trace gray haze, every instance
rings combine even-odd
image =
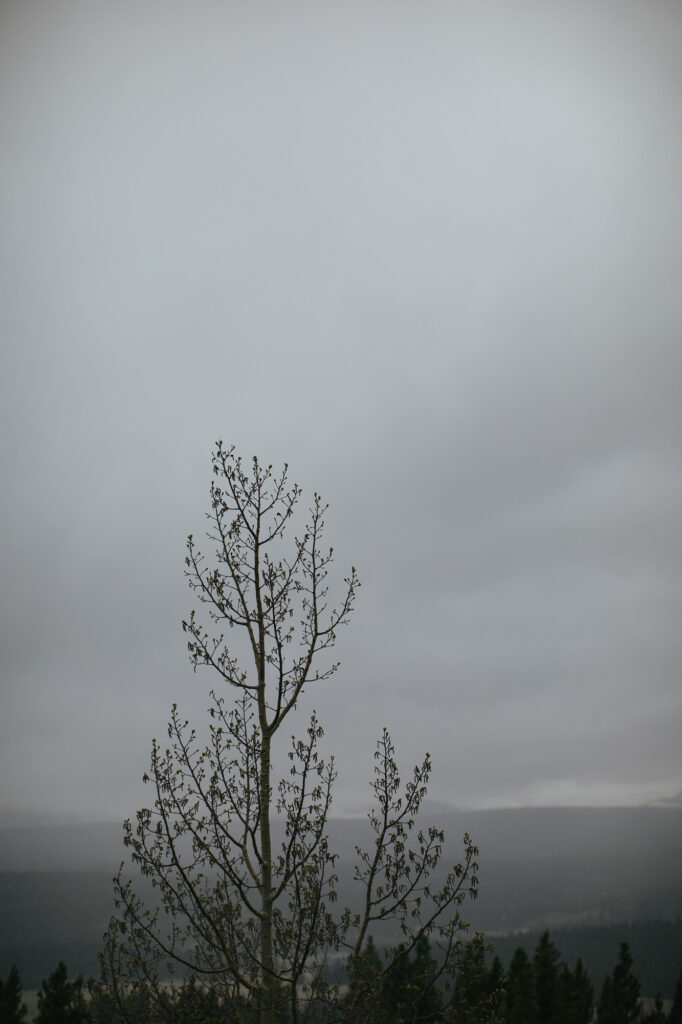
[[[549,3],[537,0],[262,3],[93,0],[4,0],[0,9],[0,305],[2,442],[0,808],[9,820],[121,817],[150,799],[139,783],[153,735],[162,736],[171,701],[199,719],[212,681],[190,671],[178,622],[193,606],[182,575],[185,536],[201,532],[216,437],[275,464],[287,461],[304,491],[319,490],[330,503],[328,528],[340,575],[355,563],[363,581],[355,622],[339,637],[340,675],[305,701],[318,709],[339,762],[336,814],[363,811],[375,739],[383,723],[391,729],[406,766],[428,748],[434,760],[432,799],[461,807],[633,803],[673,796],[682,789],[680,654],[682,474],[682,296],[682,7],[677,1]]]

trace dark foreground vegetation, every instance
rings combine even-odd
[[[562,957],[548,931],[543,932],[532,951],[517,945],[506,968],[491,944],[479,936],[460,945],[457,971],[452,975],[440,974],[440,985],[433,985],[434,963],[428,939],[422,938],[412,953],[396,959],[386,971],[384,958],[369,936],[351,981],[345,977],[344,996],[333,1005],[314,999],[301,1008],[300,1019],[313,1024],[332,1022],[375,1024],[592,1024],[682,1024],[682,969],[678,970],[675,989],[665,1001],[660,992],[644,1001],[639,971],[626,941],[619,944],[616,962],[604,978],[597,992],[580,956],[571,967]],[[173,982],[158,982],[154,996],[137,987],[115,998],[92,980],[86,984],[81,976],[69,981],[66,965],[62,961],[43,982],[37,996],[36,1024],[142,1024],[159,1021],[182,1024],[249,1024],[258,1020],[259,1008],[243,997],[227,1005],[210,978],[193,976]],[[29,1018],[18,971],[14,966],[5,980],[0,979],[0,1024],[28,1024]],[[277,1024],[292,1024],[286,994],[276,1016]]]
[[[682,956],[682,920],[679,900],[668,898],[668,914],[676,919],[658,920],[631,916],[614,918],[621,923],[591,923],[580,926],[557,925],[551,920],[568,906],[568,895],[564,896],[565,872],[561,863],[546,884],[541,880],[528,895],[525,912],[511,915],[500,878],[513,890],[526,875],[534,873],[537,864],[534,847],[530,848],[523,872],[500,860],[486,870],[480,898],[468,908],[467,918],[475,930],[494,936],[495,950],[506,968],[519,944],[530,954],[543,930],[549,927],[563,959],[572,965],[580,956],[597,990],[611,969],[619,941],[628,941],[645,996],[653,996],[658,991],[671,1000]],[[111,883],[113,868],[107,872],[23,872],[0,873],[0,977],[5,977],[14,963],[27,990],[36,990],[61,959],[67,963],[73,974],[88,977],[98,972],[98,950],[112,910]],[[614,905],[622,880],[617,871],[608,895]],[[371,930],[378,945],[393,940]],[[351,902],[352,893],[341,890],[340,901]],[[665,848],[671,858],[673,843]]]

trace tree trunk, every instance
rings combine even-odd
[[[273,973],[272,934],[272,853],[270,811],[270,736],[266,734],[262,738],[260,773],[260,832],[262,863],[261,872],[261,955],[262,1001],[260,1011],[260,1024],[274,1024]]]

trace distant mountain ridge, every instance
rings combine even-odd
[[[443,828],[454,853],[463,833],[467,831],[478,845],[485,860],[545,859],[566,856],[603,859],[618,856],[630,862],[654,851],[664,857],[666,851],[682,855],[682,793],[673,798],[633,807],[544,807],[479,810],[457,810],[435,805],[419,819]],[[8,825],[0,814],[0,871],[91,871],[115,869],[125,854],[122,824],[118,822],[26,823],[15,816]],[[352,857],[355,843],[372,842],[366,817],[330,818],[329,829],[332,845],[343,859]]]
[[[423,819],[446,830],[445,859],[450,865],[461,858],[461,837],[466,830],[480,849],[480,899],[464,904],[463,913],[473,927],[493,936],[512,932],[614,925],[620,922],[682,919],[682,807],[651,806],[632,808],[543,808],[477,811],[446,811],[436,808]],[[93,973],[100,940],[113,909],[112,877],[125,854],[121,824],[91,824],[0,827],[0,976],[15,962],[37,982],[63,958],[73,972]],[[330,845],[339,855],[340,905],[356,903],[358,895],[352,876],[355,844],[370,847],[373,834],[365,818],[330,820]],[[377,931],[374,939],[381,943],[395,937]]]
[[[514,930],[682,916],[682,807],[618,807],[614,808],[533,808],[439,813],[432,820],[445,830],[447,839],[446,856],[451,863],[460,858],[462,834],[467,830],[479,848],[480,895],[475,904],[465,905],[465,914],[477,929],[501,932]],[[350,865],[354,843],[372,841],[365,821],[331,823],[331,846],[340,853],[341,901],[352,888],[345,869]]]

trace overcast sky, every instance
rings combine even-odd
[[[353,624],[339,636],[340,674],[304,702],[317,708],[339,762],[336,814],[365,809],[375,736],[387,724],[406,768],[428,748],[435,762],[431,798],[464,807],[644,802],[682,791],[681,585],[682,581],[682,288],[682,4],[670,2],[505,0],[285,2],[90,0],[3,0],[0,13],[1,638],[0,811],[70,818],[119,818],[150,799],[138,781],[174,700],[198,722],[213,680],[191,671],[179,622],[195,604],[183,578],[184,538],[202,531],[215,438],[276,464],[288,460],[294,480],[329,500],[328,530],[340,576],[354,563],[363,581]]]

